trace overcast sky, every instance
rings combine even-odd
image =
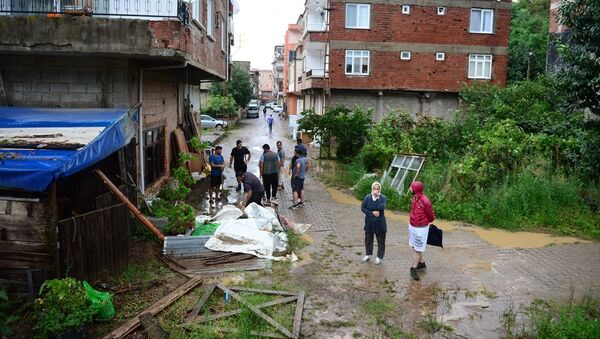
[[[282,45],[284,42],[284,37],[288,24],[294,24],[303,12],[305,0],[238,0],[239,12],[234,15],[234,45],[232,49],[232,57],[234,61],[251,61],[251,68],[264,69],[272,69],[273,49],[275,45]]]

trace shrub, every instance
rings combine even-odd
[[[221,114],[234,115],[238,107],[233,96],[229,95],[225,96],[220,95],[217,95],[209,97],[207,104],[204,108],[203,113],[205,113],[214,116]]]
[[[36,325],[37,333],[42,337],[47,337],[53,335],[58,335],[68,330],[78,329],[91,323],[94,312],[88,303],[87,298],[87,293],[81,282],[71,278],[47,280],[40,289],[40,296],[35,302],[34,306],[36,317]]]
[[[10,326],[18,320],[19,320],[19,316],[15,315],[13,302],[9,299],[9,295],[5,286],[6,285],[0,284],[0,337],[8,336],[12,334],[12,330]]]

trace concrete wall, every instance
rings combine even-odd
[[[130,107],[130,85],[128,79],[128,60],[105,58],[81,58],[30,56],[20,56],[0,55],[0,69],[2,73],[7,94],[8,104],[15,106],[75,108],[98,107],[104,108],[117,107]]]
[[[383,116],[394,110],[399,110],[410,113],[416,116],[417,114],[428,116],[447,119],[451,119],[455,111],[458,107],[458,95],[455,93],[427,93],[428,97],[421,96],[417,93],[407,92],[389,92],[340,90],[332,90],[331,97],[328,103],[329,108],[336,105],[344,105],[348,107],[361,106],[367,108],[373,108],[373,117],[375,121],[381,120]]]

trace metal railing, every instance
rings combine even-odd
[[[310,69],[305,72],[307,78],[312,77],[324,77],[325,75],[325,70],[323,69]]]
[[[177,18],[184,22],[188,21],[188,8],[189,4],[180,0],[0,0],[0,15],[44,15],[51,16],[74,15],[97,16],[143,18]]]

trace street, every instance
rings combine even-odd
[[[360,210],[360,201],[345,193],[325,186],[318,178],[332,167],[316,159],[318,150],[308,147],[312,165],[305,184],[306,204],[302,209],[291,210],[291,189],[288,176],[284,178],[285,189],[279,192],[278,212],[296,222],[313,224],[305,236],[311,243],[298,254],[301,259],[290,266],[284,277],[287,286],[294,286],[308,291],[301,333],[307,337],[345,338],[360,334],[364,336],[386,337],[394,326],[419,335],[429,333],[417,324],[424,319],[435,319],[453,328],[453,333],[473,338],[498,337],[503,312],[527,305],[536,298],[567,301],[572,288],[576,298],[587,292],[599,293],[600,289],[600,244],[572,238],[552,237],[548,235],[522,232],[512,233],[496,230],[487,230],[457,222],[436,221],[436,225],[445,231],[444,248],[428,247],[424,257],[428,267],[427,273],[421,275],[421,281],[411,281],[409,271],[412,252],[407,243],[407,214],[387,212],[388,228],[386,254],[381,265],[374,265],[372,260],[366,263],[360,261],[364,253],[363,215]],[[275,116],[273,131],[270,135],[261,109],[259,119],[243,119],[220,144],[227,163],[231,149],[238,138],[253,153],[247,170],[258,176],[258,164],[263,144],[268,143],[274,150],[276,141],[281,140],[288,156],[287,165],[295,143],[287,134],[287,121]],[[365,305],[379,301],[393,305],[396,312],[386,315],[384,325],[365,313]],[[226,168],[224,186],[227,198],[220,203],[238,203],[237,184],[232,169]],[[254,273],[244,273],[244,279],[256,279],[258,283],[273,284],[277,277]],[[199,199],[207,207],[207,197]]]

